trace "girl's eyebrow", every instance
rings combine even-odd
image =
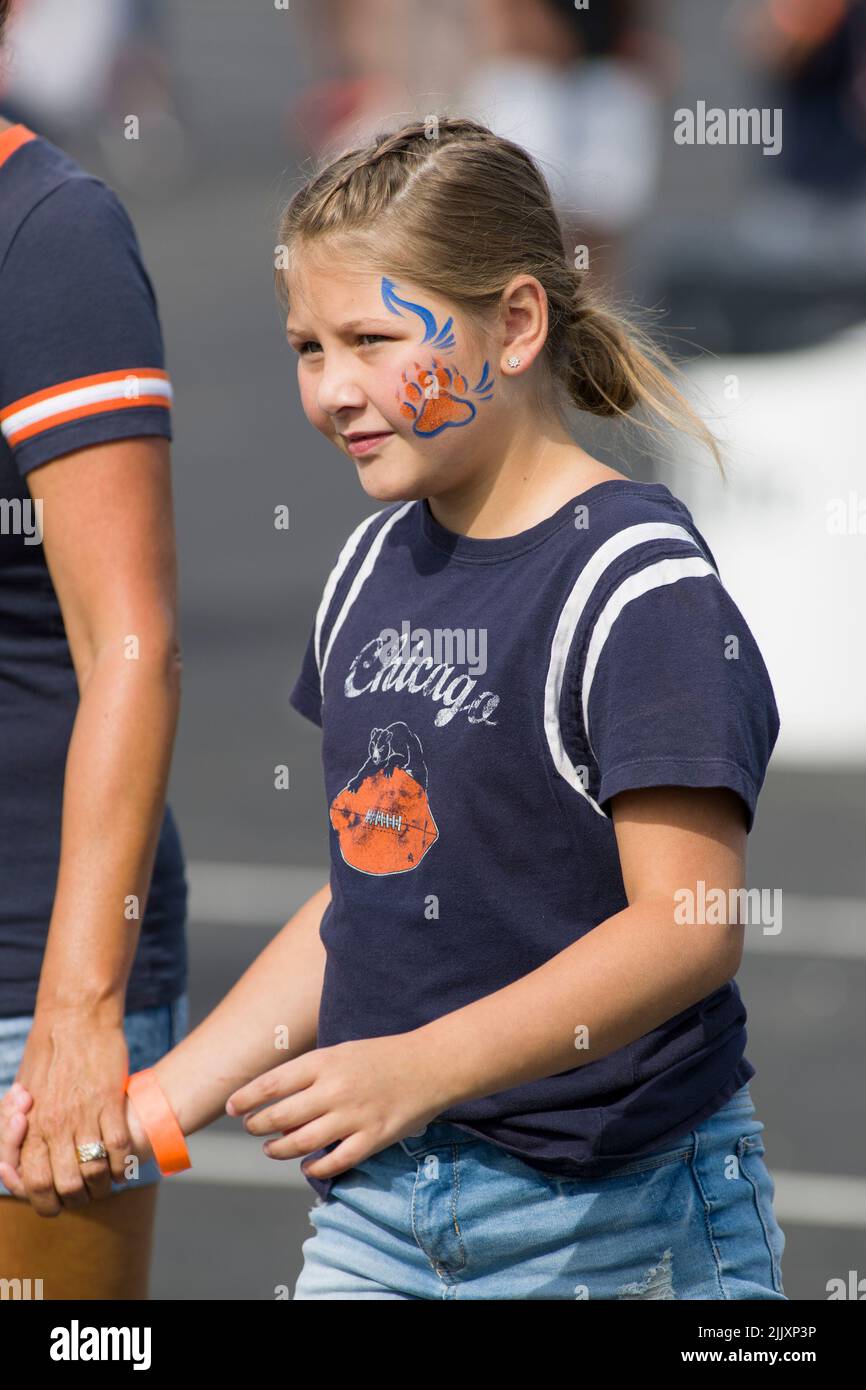
[[[393,319],[385,320],[371,315],[348,321],[338,326],[336,332],[341,333],[351,332],[364,325],[368,326],[372,324],[393,329],[396,326]],[[302,331],[287,323],[286,328],[286,333],[300,335]]]

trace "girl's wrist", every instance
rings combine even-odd
[[[155,1159],[163,1174],[182,1171],[191,1166],[186,1141],[187,1127],[178,1103],[178,1081],[165,1075],[174,1054],[166,1054],[152,1067],[142,1069],[142,1075],[136,1074],[130,1079],[127,1098],[130,1133],[135,1142],[136,1151],[143,1159]]]
[[[146,1133],[136,1112],[132,1101],[127,1097],[127,1121],[134,1154],[143,1161],[149,1161],[153,1156],[153,1151]]]

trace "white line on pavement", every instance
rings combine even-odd
[[[847,1176],[813,1174],[785,1171],[778,1172],[770,1168],[776,1187],[774,1206],[779,1223],[785,1223],[854,1229],[866,1229],[866,1180]]]
[[[328,878],[328,869],[194,861],[187,866],[190,889],[190,919],[192,926],[223,925],[279,929]],[[775,932],[771,923],[746,925],[745,950],[749,953],[828,957],[856,960],[866,960],[866,900],[791,894],[776,889],[769,903],[781,902],[781,929]]]
[[[279,928],[329,879],[328,870],[303,867],[284,867],[267,864],[231,863],[194,861],[186,865],[190,891],[189,913],[191,924],[224,925]]]

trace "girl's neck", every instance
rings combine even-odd
[[[568,501],[600,482],[628,477],[590,455],[563,432],[537,439],[533,458],[528,462],[529,449],[522,456],[512,450],[496,474],[474,477],[460,487],[443,494],[427,496],[433,517],[449,531],[479,539],[493,539],[518,534],[552,515]]]

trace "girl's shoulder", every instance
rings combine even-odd
[[[575,517],[574,527],[585,532],[585,543],[579,555],[579,563],[587,563],[596,551],[603,551],[605,555],[629,552],[636,563],[648,554],[679,553],[682,548],[702,554],[718,570],[707,541],[698,528],[688,506],[662,482],[644,482],[619,476],[600,480],[574,499],[570,505]]]

